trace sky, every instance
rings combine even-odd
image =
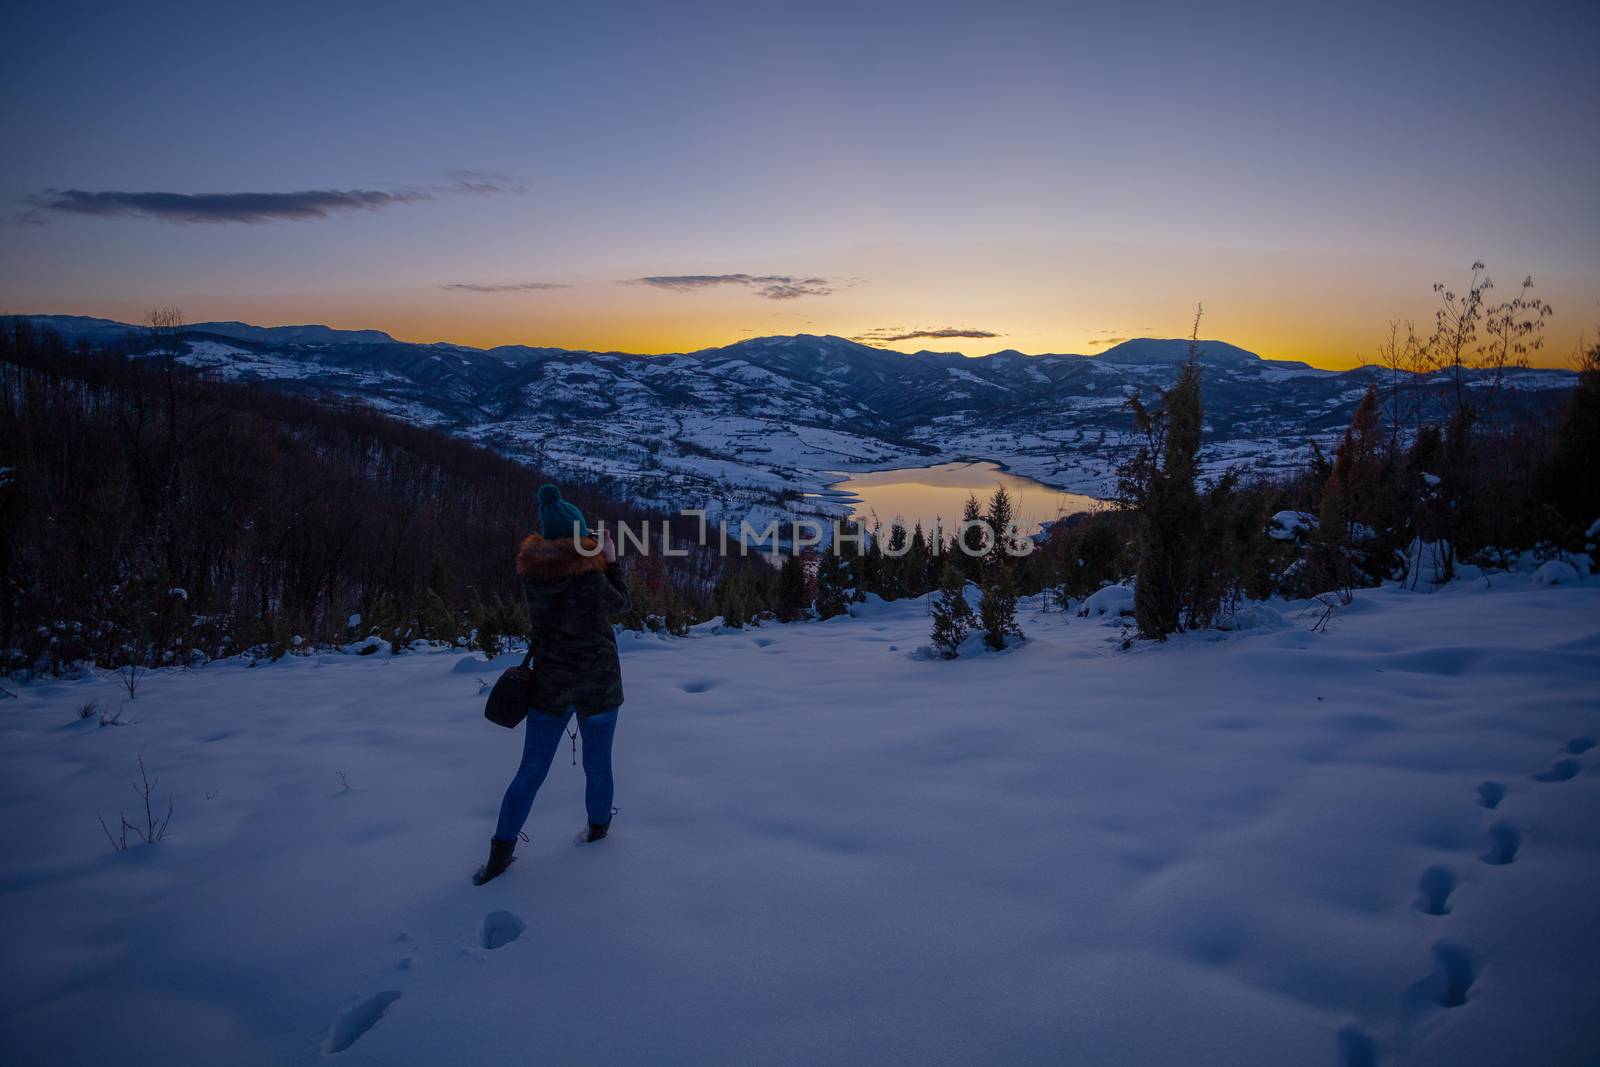
[[[23,0],[0,17],[8,57],[1,69],[0,312],[86,314],[136,321],[154,306],[178,306],[187,318],[383,329],[405,340],[658,352],[691,350],[772,333],[832,333],[906,351],[1094,352],[1129,336],[1185,336],[1203,303],[1202,333],[1271,356],[1342,368],[1374,354],[1392,320],[1432,320],[1435,281],[1461,288],[1479,259],[1507,298],[1527,275],[1555,309],[1538,363],[1560,365],[1600,323],[1600,78],[1600,4],[1051,2],[415,3],[143,4]]]

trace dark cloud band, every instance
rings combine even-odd
[[[784,275],[756,275],[737,273],[737,274],[703,275],[652,276],[626,280],[623,284],[644,285],[676,292],[693,292],[716,287],[731,286],[744,287],[764,299],[785,300],[808,296],[826,296],[836,291],[837,286],[827,278]]]
[[[944,327],[938,328],[900,331],[893,328],[886,328],[870,331],[852,339],[861,342],[895,342],[916,339],[954,339],[958,338],[979,339],[995,338],[1001,335],[993,331],[967,328]]]
[[[494,284],[460,283],[444,284],[439,287],[446,291],[481,293],[533,292],[567,289],[568,285],[558,283],[536,282],[524,282],[520,283]]]
[[[342,213],[379,210],[396,205],[430,201],[446,196],[512,194],[525,191],[513,178],[473,171],[449,171],[445,176],[449,181],[420,188],[389,191],[353,189],[306,190],[282,193],[201,193],[50,190],[27,199],[32,215],[41,219],[46,212],[105,218],[120,217],[146,218],[179,224],[212,223],[255,224],[274,221],[319,219]]]
[[[94,192],[71,189],[48,192],[32,199],[33,207],[48,211],[97,217],[142,217],[177,223],[258,223],[271,221],[316,219],[343,212],[382,209],[393,205],[434,199],[427,192],[389,192],[369,190],[314,190],[286,193],[219,193],[195,194],[160,192]]]

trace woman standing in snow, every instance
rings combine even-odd
[[[515,560],[528,605],[534,674],[521,763],[504,796],[488,859],[473,878],[479,886],[504,872],[512,862],[515,843],[572,715],[576,714],[582,739],[588,825],[579,835],[579,843],[595,842],[606,837],[612,813],[613,787],[611,751],[618,710],[623,701],[620,662],[610,618],[631,608],[609,532],[597,540],[580,511],[562,498],[556,486],[547,484],[538,489],[539,532],[524,539]]]

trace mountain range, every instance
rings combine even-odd
[[[466,436],[570,476],[605,477],[640,500],[672,508],[699,507],[734,517],[799,511],[838,512],[845,504],[827,489],[845,472],[926,465],[957,459],[988,459],[1063,490],[1105,496],[1131,439],[1130,394],[1150,395],[1170,383],[1190,350],[1188,340],[1143,338],[1126,341],[1096,355],[997,353],[977,357],[937,352],[899,353],[832,336],[800,335],[756,338],[688,353],[645,355],[512,345],[483,349],[454,344],[402,342],[378,330],[340,330],[318,325],[263,327],[237,322],[196,322],[163,339],[128,323],[76,316],[23,316],[71,341],[125,345],[135,354],[167,346],[180,361],[229,379],[317,395],[357,399],[399,416]],[[1204,380],[1207,469],[1240,464],[1266,470],[1303,462],[1311,440],[1327,443],[1343,429],[1377,370],[1328,371],[1295,361],[1269,360],[1223,341],[1197,343]],[[1570,371],[1513,369],[1506,394],[1518,405],[1546,404],[1574,382]]]

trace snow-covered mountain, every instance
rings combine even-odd
[[[650,355],[514,346],[479,349],[446,343],[408,344],[375,330],[346,331],[320,326],[260,327],[221,321],[189,325],[181,336],[182,360],[234,380],[260,381],[285,389],[360,399],[397,415],[446,429],[575,474],[603,472],[626,482],[642,500],[738,513],[771,504],[829,510],[825,487],[844,472],[984,457],[1064,490],[1103,495],[1125,450],[1130,423],[1126,399],[1168,385],[1189,351],[1186,339],[1129,340],[1097,355],[997,353],[980,357],[927,351],[907,355],[832,336],[799,335],[758,338],[690,353]],[[1268,360],[1222,341],[1203,341],[1208,464],[1239,463],[1270,467],[1299,462],[1309,441],[1342,432],[1373,371],[1323,371],[1295,361]],[[71,316],[32,316],[36,326],[98,343],[126,338],[136,352],[149,343],[133,325]],[[1510,380],[1520,403],[1545,403],[1573,383],[1568,371],[1518,370]]]

